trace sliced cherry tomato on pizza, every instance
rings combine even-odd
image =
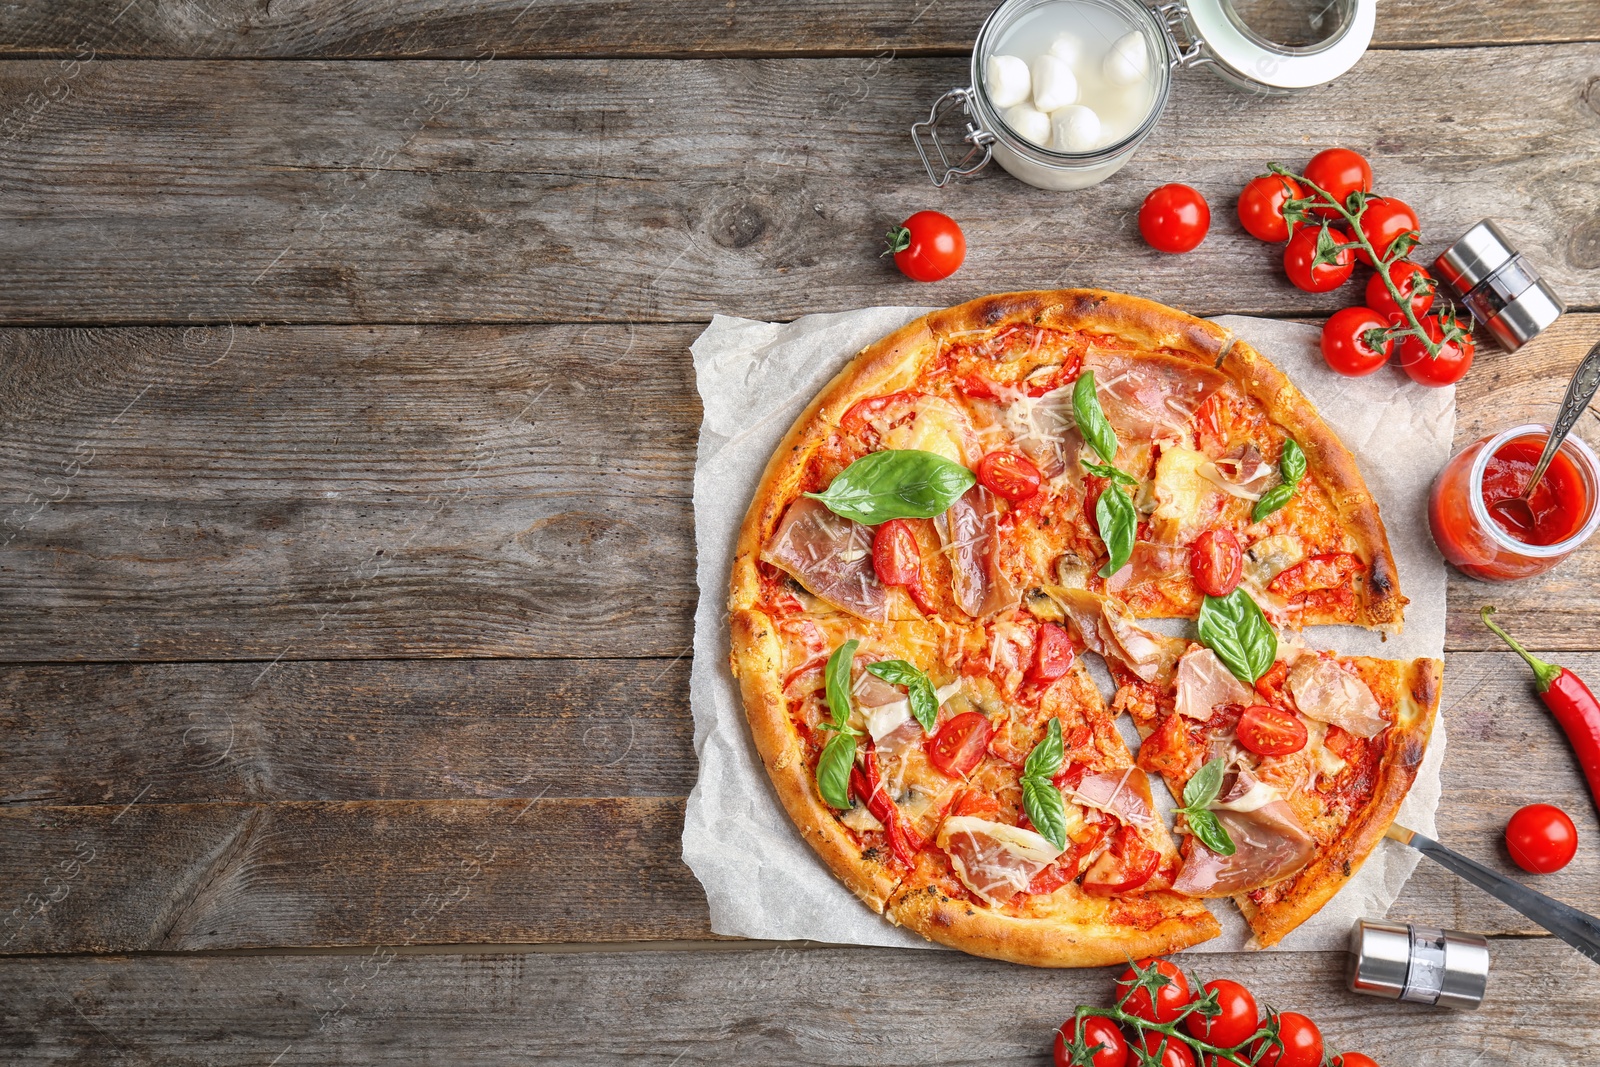
[[[964,778],[981,762],[994,729],[985,717],[979,712],[967,712],[955,716],[943,724],[926,744],[929,761],[942,773],[953,778]]]
[[[1282,571],[1268,583],[1268,590],[1283,596],[1290,596],[1315,590],[1336,588],[1347,584],[1350,579],[1365,569],[1358,557],[1348,553],[1326,553],[1312,556]]]
[[[1097,859],[1085,873],[1082,886],[1085,892],[1096,895],[1112,895],[1131,892],[1148,882],[1159,866],[1161,857],[1160,852],[1145,845],[1137,830],[1125,824],[1120,825],[1112,837],[1110,848]]]
[[[1252,705],[1246,709],[1238,724],[1237,735],[1240,744],[1251,752],[1266,756],[1278,756],[1291,754],[1304,748],[1308,739],[1308,731],[1303,722],[1294,714],[1281,708],[1265,705]]]
[[[1284,205],[1288,200],[1301,198],[1303,193],[1299,184],[1291,178],[1273,174],[1256,176],[1246,184],[1238,200],[1237,211],[1239,221],[1248,233],[1260,240],[1270,242],[1285,242],[1289,236],[1289,227],[1284,215]]]
[[[1101,1046],[1092,1056],[1092,1067],[1125,1067],[1128,1059],[1128,1048],[1126,1040],[1120,1028],[1107,1017],[1091,1015],[1083,1019],[1081,1035],[1083,1046],[1090,1049]],[[1070,1019],[1057,1030],[1054,1045],[1053,1056],[1055,1067],[1073,1067],[1073,1060],[1067,1048],[1066,1033],[1075,1030],[1077,1023]]]
[[[928,599],[922,579],[920,549],[914,532],[906,520],[894,519],[880,524],[873,534],[873,560],[874,570],[880,581],[887,585],[904,587],[920,611],[926,614],[936,614],[936,609]]]
[[[1519,809],[1509,821],[1505,831],[1505,839],[1510,855],[1519,866],[1531,873],[1548,874],[1563,869],[1574,858],[1578,844],[1578,834],[1572,819],[1560,808],[1549,804],[1534,804]]]
[[[1126,1013],[1154,1022],[1173,1023],[1193,997],[1187,979],[1180,968],[1165,958],[1138,960],[1137,967],[1141,970],[1146,970],[1153,966],[1166,981],[1157,991],[1153,1002],[1148,988],[1139,988],[1129,995],[1129,990],[1134,989],[1138,976],[1132,967],[1125,969],[1117,980],[1116,997],[1119,1003],[1127,996],[1123,1009]]]
[[[1189,561],[1190,572],[1198,588],[1205,594],[1215,597],[1226,597],[1237,587],[1243,577],[1243,556],[1238,540],[1232,532],[1224,529],[1208,529],[1198,536],[1191,545]]]
[[[1325,192],[1342,205],[1347,205],[1350,193],[1357,191],[1370,192],[1373,180],[1370,164],[1356,152],[1341,148],[1330,148],[1315,155],[1307,164],[1304,175],[1309,183]],[[1332,218],[1340,217],[1338,212],[1330,206],[1325,205],[1312,210],[1317,214]]]
[[[1149,1061],[1160,1067],[1196,1067],[1196,1060],[1193,1052],[1189,1045],[1179,1038],[1166,1035],[1158,1031],[1144,1031],[1139,1046],[1153,1059]]]
[[[1420,317],[1430,309],[1435,300],[1436,283],[1426,269],[1408,260],[1399,260],[1389,266],[1387,274],[1404,299],[1408,299],[1414,313]],[[1369,278],[1365,292],[1365,302],[1368,307],[1382,316],[1401,315],[1401,309],[1392,296],[1379,273],[1375,273]]]
[[[1029,680],[1043,684],[1055,681],[1067,673],[1073,663],[1075,654],[1071,639],[1066,630],[1056,624],[1041,623],[1035,645],[1034,661],[1029,670]]]
[[[1354,268],[1354,255],[1347,236],[1340,231],[1324,225],[1298,227],[1283,250],[1283,264],[1286,275],[1293,285],[1305,291],[1317,293],[1327,292],[1337,288],[1350,278]]]
[[[1275,1014],[1279,1027],[1279,1035],[1276,1041],[1264,1037],[1251,1045],[1251,1054],[1258,1067],[1320,1067],[1323,1058],[1322,1037],[1316,1025],[1306,1016],[1293,1012],[1284,1012]]]
[[[1366,209],[1360,220],[1361,229],[1380,259],[1386,259],[1393,241],[1408,231],[1420,233],[1420,224],[1416,214],[1405,202],[1393,197],[1373,197],[1367,200]],[[1358,260],[1369,266],[1375,266],[1374,261],[1363,249],[1357,248],[1355,254]]]
[[[907,419],[915,414],[917,403],[925,394],[908,391],[903,391],[864,399],[851,406],[840,419],[840,429],[854,436],[876,441],[880,429],[886,429]]]
[[[1226,979],[1215,979],[1203,985],[1200,995],[1214,992],[1217,998],[1218,1014],[1208,1017],[1195,1012],[1185,1017],[1185,1025],[1192,1035],[1209,1044],[1222,1048],[1233,1048],[1255,1034],[1259,1024],[1258,1008],[1254,997],[1246,987],[1239,983]]]
[[[1007,451],[995,451],[987,454],[981,459],[975,471],[978,482],[991,491],[1013,504],[1019,503],[1035,495],[1039,490],[1042,479],[1039,469],[1027,458],[1016,453]]]

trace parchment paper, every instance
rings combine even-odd
[[[753,745],[729,665],[729,639],[725,612],[730,565],[740,524],[766,462],[791,423],[827,381],[860,349],[933,308],[879,307],[844,313],[808,316],[784,325],[718,315],[691,347],[704,410],[694,480],[698,587],[690,693],[700,774],[688,802],[682,841],[683,857],[706,890],[714,932],[753,938],[906,947],[938,947],[874,914],[839,883],[796,832],[779,803]],[[1425,513],[1428,485],[1448,457],[1454,422],[1454,390],[1418,388],[1387,369],[1360,380],[1336,376],[1323,363],[1314,326],[1226,315],[1214,320],[1258,348],[1297,384],[1353,453],[1382,511],[1409,604],[1403,636],[1388,639],[1356,628],[1324,627],[1306,631],[1308,643],[1349,653],[1399,658],[1442,654],[1445,625],[1445,565],[1430,541]],[[1354,918],[1383,916],[1419,860],[1415,852],[1385,839],[1359,873],[1330,903],[1278,947],[1295,950],[1342,948]],[[1414,786],[1401,808],[1400,822],[1432,835],[1445,743],[1443,724],[1438,722]],[[1230,901],[1211,901],[1225,933],[1197,950],[1235,951],[1248,946],[1249,930]],[[1180,634],[1191,624],[1176,621],[1156,627]],[[1151,777],[1159,801],[1171,806],[1157,778]]]

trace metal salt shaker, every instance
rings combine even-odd
[[[1537,270],[1518,252],[1495,223],[1486,219],[1475,225],[1436,259],[1435,274],[1453,290],[1474,317],[1507,352],[1514,352],[1554,322],[1566,310],[1563,301],[1540,276]]]

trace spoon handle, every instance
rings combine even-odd
[[[1582,360],[1573,375],[1547,442],[1523,495],[1527,496],[1543,477],[1554,455],[1600,387],[1600,343],[1596,343]]]

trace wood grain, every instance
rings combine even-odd
[[[868,54],[891,49],[903,54],[967,52],[993,4],[990,0],[947,0],[924,4],[822,0],[795,6],[766,1],[726,5],[681,5],[658,0],[536,0],[486,0],[451,5],[432,0],[405,0],[355,8],[325,0],[260,5],[212,1],[176,9],[163,5],[97,5],[30,0],[7,6],[8,30],[0,54],[72,56],[90,48],[105,56],[198,58],[249,57],[471,57],[491,52],[505,58],[578,55]],[[1595,39],[1597,29],[1580,4],[1541,0],[1515,8],[1492,0],[1385,0],[1374,34],[1374,48],[1555,42]]]
[[[689,480],[700,412],[687,351],[698,326],[0,329],[0,598],[0,658],[11,661],[252,659],[261,661],[411,656],[676,656],[688,649],[695,596]],[[1496,648],[1476,616],[1492,600],[1527,641],[1546,649],[1600,648],[1600,543],[1591,544],[1546,577],[1500,586],[1451,577],[1449,647]],[[1572,313],[1514,358],[1486,346],[1459,392],[1458,448],[1499,427],[1550,417],[1571,370],[1600,330],[1600,315]],[[1585,419],[1578,433],[1600,445],[1600,425]]]
[[[1426,258],[1485,215],[1498,217],[1574,308],[1600,308],[1600,186],[1570,178],[1600,152],[1600,98],[1592,91],[1600,43],[1540,47],[1371,52],[1338,83],[1302,96],[1265,100],[1232,91],[1202,71],[1180,75],[1174,105],[1132,163],[1107,183],[1072,195],[1044,194],[997,171],[937,193],[918,167],[906,130],[946,88],[966,81],[957,58],[447,62],[97,62],[36,111],[27,102],[57,63],[20,61],[0,67],[0,113],[26,113],[0,147],[0,180],[10,184],[10,256],[0,257],[0,318],[20,323],[587,321],[700,321],[719,311],[771,319],[878,304],[951,303],[988,292],[1078,283],[1132,291],[1196,312],[1324,313],[1349,298],[1305,295],[1282,279],[1276,251],[1246,236],[1222,206],[1271,158],[1298,163],[1333,139],[1370,152],[1382,191],[1406,198],[1426,222]],[[913,206],[941,208],[961,217],[970,249],[964,269],[947,281],[918,287],[879,258],[881,233]],[[1133,214],[1148,188],[1181,177],[1220,205],[1204,256],[1164,257],[1137,240]],[[1397,107],[1396,86],[1428,86]]]
[[[1036,1067],[1047,1063],[1054,1030],[1077,1003],[1109,1004],[1114,971],[1046,972],[969,958],[950,952],[749,943],[720,950],[456,955],[376,953],[228,958],[54,959],[0,962],[0,994],[9,1009],[0,1020],[0,1044],[17,1067],[60,1062],[203,1063],[220,1067],[259,1067],[274,1060],[296,1067],[478,1063],[646,1064],[759,1063],[777,1066],[830,1064]],[[1590,963],[1549,941],[1495,941],[1488,1001],[1477,1011],[1456,1013],[1359,997],[1343,988],[1344,953],[1191,956],[1186,959],[1203,978],[1226,976],[1245,983],[1264,1001],[1313,1016],[1331,1045],[1414,1067],[1549,1067],[1584,1062],[1599,1035],[1600,998]]]
[[[6,952],[185,950],[404,943],[607,941],[710,936],[703,893],[679,858],[683,790],[695,771],[681,663],[649,682],[658,662],[593,661],[575,664],[280,664],[257,682],[257,664],[95,668],[9,667],[0,678],[0,725],[8,739],[8,757],[0,766],[0,939]],[[1508,653],[1456,653],[1447,672],[1443,716],[1450,731],[1438,834],[1448,844],[1507,873],[1516,873],[1499,842],[1504,822],[1517,807],[1533,801],[1556,802],[1572,814],[1585,841],[1600,835],[1593,806],[1560,732],[1537,702],[1520,661]],[[1391,913],[1446,927],[1504,933],[1533,933],[1531,923],[1424,860]],[[1584,908],[1600,875],[1600,854],[1585,848],[1566,870],[1537,880],[1541,890]],[[1600,652],[1567,656],[1573,670],[1600,678]],[[419,927],[415,909],[450,902]],[[465,884],[460,872],[475,859],[483,869]],[[511,710],[529,697],[537,709]]]

